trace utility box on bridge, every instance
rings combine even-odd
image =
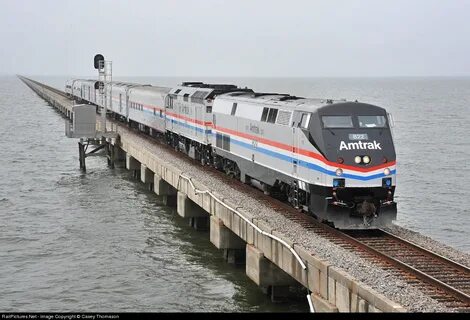
[[[85,104],[73,106],[72,111],[72,124],[70,121],[66,121],[66,136],[70,138],[94,138],[96,135],[96,106]]]

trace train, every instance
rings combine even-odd
[[[174,87],[164,87],[112,81],[106,103],[110,115],[147,134],[163,139],[170,146],[205,165],[210,165],[237,179],[281,200],[289,203],[295,208],[339,229],[361,229],[380,228],[391,224],[397,215],[397,204],[394,200],[396,184],[396,156],[392,133],[393,122],[390,114],[383,107],[356,101],[305,98],[286,94],[256,92],[251,89],[229,84],[210,84],[202,82],[184,82]],[[104,103],[99,92],[96,80],[73,79],[66,82],[65,91],[72,99],[100,106]]]

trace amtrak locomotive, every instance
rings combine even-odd
[[[174,88],[159,87],[118,82],[113,82],[112,94],[108,101],[108,109],[112,114],[133,126],[154,136],[161,136],[170,145],[204,164],[211,165],[240,180],[289,203],[294,207],[309,213],[321,220],[342,229],[374,228],[387,225],[396,219],[397,207],[394,200],[396,169],[396,157],[393,143],[390,118],[385,109],[369,104],[357,102],[302,98],[285,94],[260,93],[230,85],[207,84],[200,82],[185,82]],[[66,85],[66,92],[77,99],[100,105],[99,96],[92,80],[71,80]]]

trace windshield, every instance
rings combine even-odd
[[[385,116],[358,116],[358,120],[360,128],[382,128],[386,127],[386,121]]]
[[[352,116],[323,116],[322,119],[323,124],[324,128],[353,128]]]

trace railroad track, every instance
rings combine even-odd
[[[387,271],[441,303],[445,306],[459,312],[470,312],[470,272],[469,268],[380,229],[366,230],[338,230],[324,224],[309,216],[304,218],[295,213],[287,213],[290,219],[298,222],[305,228],[311,230],[335,244],[355,254]]]
[[[443,304],[447,307],[460,312],[470,312],[470,269],[466,267],[412,243],[379,229],[371,230],[337,230],[317,220],[313,217],[298,211],[287,204],[264,194],[259,191],[256,197],[261,201],[289,219],[298,223],[306,229],[312,231],[333,243],[353,253],[385,270]],[[246,194],[252,196],[253,192],[258,190],[229,177],[211,167],[206,166],[207,173],[215,175],[229,185]],[[172,153],[176,157],[194,165],[202,165],[197,161],[193,160],[178,152],[160,140],[132,128],[128,128],[144,138]],[[61,91],[32,80],[30,80],[62,96],[67,96]],[[118,123],[119,121],[109,119]]]
[[[374,250],[378,256],[384,257],[389,262],[405,270],[429,284],[433,285],[437,289],[431,294],[435,299],[453,308],[461,309],[460,311],[470,311],[470,269],[462,265],[387,232],[383,230],[353,230],[344,232],[362,244]]]
[[[21,78],[24,82],[24,78],[25,79],[34,83],[41,87],[45,88],[51,91],[52,91],[57,94],[64,97],[68,97],[66,93],[60,90],[50,86],[44,84],[34,80],[20,76],[20,80]]]

